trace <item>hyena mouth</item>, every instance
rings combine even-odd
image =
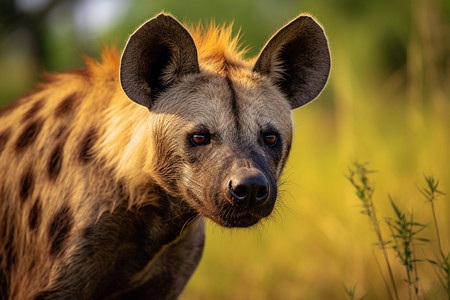
[[[241,208],[229,205],[222,207],[219,214],[217,214],[210,218],[215,222],[222,226],[227,227],[249,227],[258,223],[262,219],[270,215],[273,209],[275,200],[272,205],[265,205],[261,207],[255,208]]]

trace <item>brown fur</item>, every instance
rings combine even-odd
[[[199,26],[189,32],[170,16],[160,15],[142,26],[130,39],[121,61],[119,52],[115,48],[103,50],[101,62],[86,58],[87,69],[49,76],[39,89],[0,111],[0,296],[12,299],[96,299],[108,297],[112,299],[153,297],[171,299],[177,297],[197,265],[203,248],[203,224],[201,216],[205,216],[226,227],[253,225],[271,212],[276,198],[276,183],[288,156],[292,136],[291,109],[311,100],[320,92],[329,74],[329,56],[308,59],[311,65],[317,60],[328,67],[321,75],[320,83],[308,82],[314,89],[308,99],[298,100],[290,83],[284,83],[284,72],[292,77],[296,76],[278,57],[292,58],[286,52],[297,45],[296,34],[288,29],[287,47],[282,45],[283,37],[278,36],[273,50],[264,51],[258,60],[245,60],[236,38],[231,38],[231,28],[212,25],[205,30]],[[236,177],[243,169],[260,174],[268,180],[269,196],[267,204],[237,204],[238,191],[231,191],[233,196],[223,197],[230,187],[224,184],[239,181]],[[196,147],[189,143],[189,135],[206,132],[210,138],[210,145]],[[280,144],[271,150],[263,144],[264,133],[279,134]],[[152,70],[144,79],[136,70],[142,63]],[[311,23],[322,42],[316,46],[328,49],[317,24]],[[309,17],[299,17],[291,27],[300,22],[311,22]],[[302,57],[310,57],[316,51],[310,49]],[[293,67],[300,70],[302,65],[295,62]],[[155,51],[145,52],[147,46]],[[281,56],[276,51],[285,51]]]

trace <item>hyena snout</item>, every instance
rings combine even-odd
[[[262,206],[269,200],[271,190],[269,182],[265,175],[260,170],[253,168],[242,167],[234,170],[230,175],[227,185],[227,199],[234,205],[244,207],[246,208]]]

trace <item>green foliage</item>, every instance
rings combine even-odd
[[[390,195],[388,196],[390,204],[394,213],[394,218],[384,218],[389,229],[392,240],[386,241],[383,238],[382,231],[376,213],[375,206],[373,200],[374,188],[367,175],[374,172],[366,169],[367,164],[362,164],[355,162],[346,177],[356,190],[356,194],[363,204],[363,214],[368,216],[378,239],[377,243],[383,252],[388,270],[391,284],[394,290],[395,299],[399,299],[399,295],[396,287],[395,280],[386,250],[388,244],[394,252],[401,263],[404,267],[406,276],[405,280],[408,286],[409,295],[409,299],[418,299],[425,291],[419,292],[419,274],[417,266],[418,262],[428,262],[436,267],[436,274],[438,279],[450,300],[450,252],[445,253],[442,248],[441,240],[439,230],[434,204],[438,196],[444,195],[444,193],[438,189],[439,181],[430,176],[425,176],[426,186],[419,189],[430,204],[436,233],[436,239],[438,244],[439,254],[434,260],[426,257],[422,259],[418,259],[416,253],[416,247],[431,242],[431,239],[417,236],[428,226],[414,220],[413,212],[406,214],[395,202]],[[349,289],[345,287],[346,294],[350,299],[354,299],[355,287]],[[386,285],[388,296],[393,300],[393,295],[382,273],[381,275]]]
[[[425,187],[419,188],[420,191],[429,202],[431,207],[436,233],[436,237],[438,244],[439,254],[435,260],[427,259],[427,261],[436,267],[436,274],[440,283],[444,289],[447,293],[448,299],[450,300],[450,251],[448,251],[446,255],[442,247],[441,240],[438,223],[436,215],[434,203],[437,199],[437,197],[444,195],[443,192],[438,190],[439,181],[434,179],[434,177],[430,176],[425,176],[425,180],[427,184]]]
[[[365,295],[359,298],[356,298],[356,284],[352,286],[354,287],[349,288],[346,286],[345,285],[343,286],[347,297],[348,297],[349,300],[353,300],[357,299],[362,300],[368,296],[366,295]]]
[[[362,201],[363,205],[363,209],[361,213],[368,216],[371,221],[373,226],[378,226],[378,221],[376,217],[376,213],[372,198],[374,191],[373,185],[369,182],[368,175],[375,172],[374,171],[368,170],[366,168],[367,163],[363,164],[354,161],[353,168],[349,168],[349,174],[347,178],[355,188],[357,197]]]
[[[367,170],[366,165],[368,164],[361,164],[357,162],[353,163],[354,168],[349,168],[349,174],[347,177],[356,190],[356,194],[363,204],[363,209],[361,213],[368,216],[377,237],[379,247],[381,248],[389,274],[391,287],[385,280],[386,288],[390,299],[399,299],[398,293],[391,265],[386,250],[386,245],[389,243],[384,240],[377,216],[373,198],[374,189],[373,184],[371,184],[367,175],[374,172]],[[394,294],[393,294],[390,287],[394,290]]]
[[[416,237],[418,236],[416,235],[425,229],[426,225],[420,223],[414,222],[412,211],[409,216],[405,215],[395,203],[389,195],[390,202],[395,214],[395,218],[387,218],[386,222],[391,233],[392,241],[392,248],[405,268],[406,276],[406,281],[410,288],[414,290],[416,298],[419,294],[417,263],[421,260],[416,259],[415,246],[419,242],[429,242],[428,239]]]

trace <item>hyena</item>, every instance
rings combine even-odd
[[[169,15],[161,14],[146,22],[131,35],[121,55],[114,48],[103,51],[101,62],[86,58],[86,68],[56,75],[46,75],[46,80],[36,91],[21,98],[0,112],[0,294],[4,299],[176,299],[198,264],[203,250],[205,217],[225,227],[249,227],[269,216],[277,199],[277,183],[290,151],[293,129],[291,111],[316,98],[326,84],[330,68],[330,56],[326,37],[321,26],[309,15],[301,15],[279,30],[268,42],[255,59],[246,59],[229,27],[187,28]]]

